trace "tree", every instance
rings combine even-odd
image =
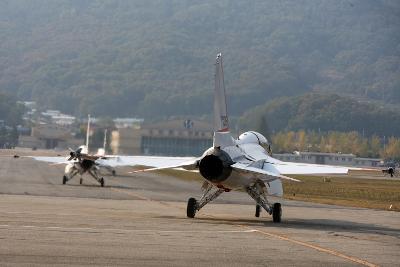
[[[400,139],[398,139],[394,137],[390,137],[386,146],[386,148],[384,152],[383,151],[383,156],[385,159],[389,159],[397,161],[400,161]]]

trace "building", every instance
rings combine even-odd
[[[48,119],[50,123],[59,125],[64,126],[73,125],[71,124],[75,123],[76,119],[75,117],[70,115],[64,114],[57,110],[46,110],[46,111],[41,113],[42,116]]]
[[[131,128],[138,127],[143,123],[144,119],[140,118],[117,118],[113,120],[116,128]]]
[[[382,163],[382,159],[366,158],[359,158],[352,154],[332,153],[305,152],[294,152],[296,153],[274,154],[273,156],[278,159],[283,161],[294,162],[306,163],[319,164],[334,165],[347,166],[378,167]]]
[[[22,147],[26,147],[34,149],[36,148],[41,149],[55,149],[53,148],[65,149],[69,147],[78,147],[84,143],[84,139],[75,139],[70,132],[69,129],[59,125],[52,125],[46,124],[44,125],[39,125],[32,128],[31,135],[27,136],[20,135],[18,141],[18,146]]]
[[[212,146],[213,127],[209,123],[199,120],[172,120],[151,124],[145,124],[138,128],[120,128],[112,133],[111,147],[114,154],[147,155],[183,156],[199,156],[208,148]]]

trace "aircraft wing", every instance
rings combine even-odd
[[[146,170],[152,170],[168,168],[182,168],[190,170],[196,167],[197,159],[193,157],[175,157],[141,156],[115,156],[111,157],[105,158],[100,158],[94,161],[101,165],[106,165],[111,167],[126,166],[141,166],[154,167]],[[57,164],[67,164],[72,161],[68,161],[66,157],[43,157],[39,156],[37,157],[31,157],[36,160]]]
[[[65,157],[59,156],[50,157],[48,156],[32,156],[31,158],[35,159],[36,160],[50,163],[57,164],[67,164],[71,162],[72,161],[67,161],[69,160]]]
[[[124,166],[143,166],[150,167],[150,169],[139,170],[141,171],[145,171],[161,169],[172,168],[180,168],[191,169],[190,166],[194,166],[197,162],[197,158],[191,157],[173,157],[151,156],[116,156],[115,158],[111,158],[104,160],[100,159],[95,162],[113,167]]]
[[[266,161],[264,164],[263,169],[274,173],[278,173],[286,175],[298,175],[305,174],[303,175],[312,174],[348,174],[349,170],[369,170],[371,169],[355,168],[356,167],[337,166],[323,165],[302,163],[290,162],[286,162],[275,160],[277,161],[270,162]]]

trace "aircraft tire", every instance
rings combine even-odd
[[[103,176],[100,180],[101,187],[104,187],[105,181],[104,183],[104,179]]]
[[[273,221],[274,223],[278,223],[281,222],[282,211],[281,204],[279,203],[274,203],[273,207],[273,211],[272,215],[273,217]]]
[[[67,181],[67,178],[64,174],[62,182],[63,184],[64,185],[65,185]]]
[[[116,176],[116,171],[114,170],[112,170],[112,176]]]
[[[80,184],[84,183],[83,182],[83,179],[81,177],[80,179]]]
[[[194,218],[196,213],[197,200],[194,198],[189,198],[187,205],[187,217],[190,218]]]
[[[255,217],[260,217],[261,207],[261,206],[257,204],[256,206]]]

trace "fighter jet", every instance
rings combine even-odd
[[[282,180],[301,182],[286,175],[305,174],[347,174],[350,169],[359,169],[346,167],[284,162],[273,158],[270,153],[271,145],[263,135],[254,131],[248,131],[240,135],[237,139],[233,138],[229,130],[229,125],[224,82],[223,61],[222,54],[220,53],[216,56],[215,71],[214,110],[214,127],[213,146],[208,149],[199,157],[189,157],[185,158],[171,157],[125,156],[119,156],[117,161],[110,160],[108,164],[112,166],[125,166],[144,165],[152,168],[133,171],[133,173],[141,171],[151,171],[165,169],[176,169],[199,172],[203,182],[202,189],[203,193],[200,199],[190,197],[187,203],[187,217],[194,218],[199,210],[222,194],[233,190],[244,191],[255,201],[256,207],[255,217],[259,217],[262,208],[272,217],[274,222],[281,222],[282,208],[279,202],[273,203],[269,200],[269,196],[282,197],[283,193]],[[87,159],[81,155],[80,159]]]
[[[255,201],[256,205],[255,217],[259,217],[261,208],[271,215],[274,222],[281,222],[282,208],[279,202],[273,203],[269,201],[268,196],[283,197],[282,179],[293,182],[301,182],[285,175],[298,174],[346,174],[350,170],[355,168],[321,165],[284,162],[271,157],[271,146],[267,139],[260,133],[253,131],[249,131],[242,134],[235,140],[230,133],[225,91],[222,53],[219,53],[216,58],[215,69],[214,114],[214,127],[213,146],[205,151],[200,158],[186,158],[184,162],[176,164],[176,159],[165,157],[159,162],[146,162],[146,157],[136,158],[127,158],[123,159],[132,163],[155,167],[141,171],[148,171],[172,168],[177,168],[192,171],[198,171],[203,179],[202,189],[203,193],[200,199],[190,198],[187,203],[187,217],[194,218],[196,213],[206,205],[222,194],[235,190],[244,191]],[[171,166],[166,166],[170,162]]]
[[[386,175],[390,175],[391,178],[400,176],[400,173],[398,169],[395,164],[389,164],[391,165],[386,168],[387,169],[382,169],[382,173],[386,176]]]
[[[97,154],[90,154],[88,149],[89,145],[90,128],[90,124],[91,120],[90,115],[88,115],[88,121],[86,139],[86,144],[81,146],[75,150],[69,148],[70,151],[69,156],[67,159],[63,157],[32,157],[37,160],[44,161],[56,164],[66,164],[64,174],[62,178],[62,183],[64,184],[73,178],[78,174],[80,174],[80,184],[84,183],[83,182],[83,174],[88,173],[92,177],[103,187],[105,183],[104,177],[100,177],[100,172],[103,168],[115,177],[116,172],[114,168],[105,161],[109,159],[116,159],[116,156],[109,155],[105,155],[106,135],[105,131],[104,145],[102,149],[99,149]]]
[[[100,177],[98,172],[100,167],[96,160],[103,157],[102,156],[86,154],[83,147],[79,147],[76,151],[71,151],[69,159],[67,160],[71,162],[67,164],[65,168],[65,173],[64,173],[62,182],[64,184],[78,174],[81,174],[80,183],[81,185],[83,180],[82,174],[87,173],[93,177],[96,181],[100,183],[101,187],[103,187],[105,182],[103,177]]]

